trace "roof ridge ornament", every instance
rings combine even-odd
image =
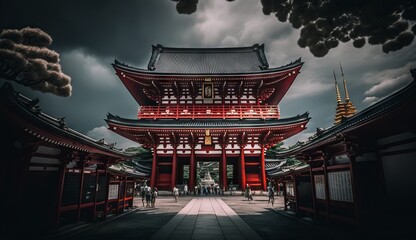
[[[58,121],[60,127],[62,128],[66,127],[65,118],[66,117],[60,117],[62,118],[57,118],[57,122]]]

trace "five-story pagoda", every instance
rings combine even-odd
[[[243,187],[248,183],[254,189],[266,189],[265,151],[279,142],[304,130],[309,120],[308,113],[289,118],[281,119],[278,105],[298,74],[303,64],[300,59],[280,67],[270,69],[264,51],[264,45],[256,44],[250,47],[222,48],[169,48],[159,45],[153,46],[152,53],[147,69],[135,68],[117,61],[113,64],[116,74],[139,104],[138,119],[127,119],[109,114],[106,120],[110,130],[152,149],[153,155],[150,185],[169,190],[176,185],[184,182],[184,166],[189,167],[189,188],[192,192],[196,183],[196,161],[218,161],[220,185],[226,189],[230,181]],[[227,179],[227,167],[233,169],[232,179]]]

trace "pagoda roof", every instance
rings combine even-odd
[[[61,146],[84,152],[107,155],[121,159],[131,158],[134,155],[123,152],[119,149],[115,148],[113,144],[108,144],[104,142],[104,139],[98,140],[89,137],[72,129],[67,127],[64,118],[55,118],[44,113],[43,113],[38,105],[39,99],[30,99],[16,92],[11,84],[6,82],[0,89],[0,110],[2,117],[7,116],[12,121],[18,122],[23,130],[36,137],[52,144]]]
[[[414,105],[416,101],[416,69],[410,69],[411,74],[414,79],[411,83],[387,97],[382,99],[376,103],[350,117],[344,119],[338,124],[326,129],[318,129],[315,135],[311,136],[307,142],[303,143],[297,143],[295,147],[289,149],[278,153],[279,157],[284,157],[293,155],[339,141],[343,138],[343,135],[354,131],[358,132],[365,127],[365,130],[361,130],[362,134],[366,135],[370,134],[370,131],[375,134],[383,135],[391,134],[394,129],[414,127],[413,118]],[[371,123],[378,123],[378,124],[375,130],[369,128]]]
[[[267,175],[268,177],[272,177],[272,178],[285,176],[289,174],[294,174],[306,171],[310,169],[310,166],[307,164],[303,164],[305,165],[298,165],[286,166],[282,166],[279,168],[271,170],[266,169]]]
[[[265,159],[265,169],[268,174],[271,172],[279,171],[286,163],[286,160],[278,159]]]
[[[251,74],[283,71],[303,64],[300,58],[286,65],[274,68],[270,68],[264,52],[264,44],[255,44],[249,47],[210,48],[179,48],[165,47],[159,44],[152,47],[152,54],[147,69],[133,67],[115,60],[113,67],[130,71],[141,73],[151,73],[159,75],[228,75]]]
[[[107,169],[112,173],[125,175],[131,177],[138,178],[142,178],[150,176],[151,170],[144,170],[135,166],[128,166],[124,164],[119,164],[117,165],[112,165]]]
[[[293,124],[297,124],[302,122],[309,121],[309,114],[307,111],[306,113],[292,117],[288,118],[274,119],[241,119],[225,119],[227,120],[219,119],[194,120],[186,119],[161,119],[157,120],[141,119],[128,119],[113,115],[109,113],[107,116],[106,122],[109,124],[121,125],[126,127],[141,128],[175,129],[195,129],[218,128],[224,129],[225,128],[258,128],[271,127],[284,126]]]

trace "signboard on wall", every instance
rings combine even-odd
[[[109,191],[108,198],[109,200],[114,199],[118,199],[119,185],[120,184],[110,184],[109,187]]]
[[[289,196],[295,196],[294,183],[286,183],[286,194]]]
[[[329,194],[330,200],[342,201],[349,202],[353,202],[353,197],[351,179],[350,172],[348,171],[339,171],[337,172],[329,172],[328,174],[328,178]]]
[[[325,179],[324,175],[316,175],[314,176],[315,194],[317,199],[321,199],[325,200],[326,199],[325,192]]]

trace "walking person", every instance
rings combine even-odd
[[[185,183],[184,190],[184,195],[188,195],[188,187]]]
[[[155,186],[152,192],[151,205],[152,208],[155,208],[155,204],[157,196],[158,196],[158,190]]]
[[[271,182],[270,181],[268,188],[267,186],[268,194],[268,204],[271,203],[272,203],[272,208],[274,205],[274,195],[275,193],[274,188]]]
[[[175,185],[173,189],[174,190],[172,190],[175,201],[176,203],[178,201],[179,191],[179,190]]]
[[[144,206],[145,200],[145,187],[147,186],[141,186],[140,188],[140,192],[142,199],[142,205],[144,208],[145,204]]]
[[[151,188],[148,186],[145,187],[146,203],[146,207],[150,207],[151,199]]]
[[[246,184],[245,193],[245,197],[246,199],[247,197],[250,204],[253,200],[251,188],[249,184]]]

